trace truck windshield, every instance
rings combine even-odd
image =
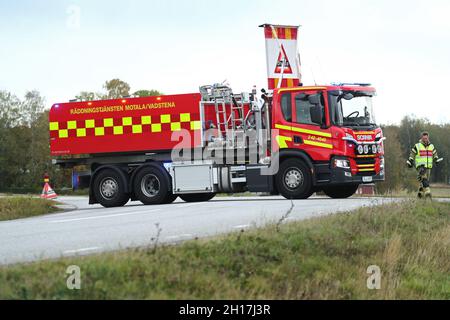
[[[366,92],[348,92],[337,96],[333,95],[330,96],[332,121],[335,125],[349,127],[372,127],[376,125],[373,109],[373,97]]]

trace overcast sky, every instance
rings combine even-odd
[[[252,90],[252,86],[266,87],[266,69],[263,31],[257,26],[263,23],[302,25],[299,42],[305,84],[326,84],[332,82],[371,82],[377,89],[376,114],[378,123],[395,123],[408,114],[426,117],[435,122],[450,122],[450,101],[447,97],[450,71],[450,0],[371,1],[351,0],[329,1],[312,0],[196,1],[167,0],[161,1],[121,1],[105,0],[89,1],[39,0],[0,0],[0,90],[6,90],[21,96],[28,90],[36,89],[45,96],[48,108],[54,103],[68,101],[81,91],[101,91],[105,80],[117,78],[127,81],[133,89],[157,89],[167,94],[197,92],[199,85],[221,82],[226,78],[236,92]]]

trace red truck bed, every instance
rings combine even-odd
[[[50,147],[52,156],[65,155],[134,152],[153,152],[173,149],[180,142],[171,140],[172,133],[185,129],[191,133],[192,141],[185,141],[182,147],[201,147],[201,122],[199,108],[201,94],[183,94],[179,95],[168,95],[156,97],[133,98],[53,104],[49,114],[50,138]]]

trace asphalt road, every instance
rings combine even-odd
[[[168,205],[145,206],[136,201],[121,208],[104,208],[98,205],[89,206],[87,197],[61,197],[57,200],[65,203],[73,210],[62,213],[11,221],[0,222],[0,264],[11,264],[65,256],[82,255],[153,244],[159,228],[159,243],[169,243],[204,237],[241,230],[278,221],[291,208],[291,201],[280,197],[217,197],[206,203],[185,203],[178,199],[175,203]],[[306,219],[336,212],[350,210],[360,207],[385,203],[394,200],[383,198],[354,198],[342,200],[336,200],[325,198],[312,198],[307,200],[295,200],[293,210],[286,221]]]

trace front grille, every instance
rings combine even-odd
[[[357,176],[371,176],[375,175],[375,171],[370,171],[368,172],[359,172],[358,171]]]
[[[376,161],[375,158],[362,158],[358,159],[357,157],[356,162],[356,164],[359,165],[375,165]]]
[[[374,158],[357,158],[356,160],[357,168],[358,172],[357,173],[358,176],[372,176],[376,174],[375,169],[376,159]]]

